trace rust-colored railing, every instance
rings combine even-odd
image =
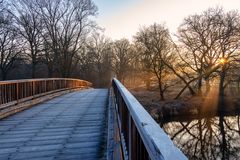
[[[143,107],[136,99],[117,79],[113,79],[112,85],[114,93],[115,107],[116,116],[119,135],[121,144],[120,159],[128,160],[149,160],[147,159],[156,160],[183,160],[187,159],[185,155],[176,147],[167,135],[153,119]]]
[[[32,79],[18,80],[4,81],[0,81],[0,110],[2,106],[4,106],[10,104],[10,105],[17,104],[21,102],[29,100],[49,94],[58,92],[66,90],[82,88],[87,88],[91,86],[92,85],[90,82],[82,80],[77,79],[59,78],[48,78],[46,79]]]

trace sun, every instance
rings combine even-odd
[[[220,61],[221,64],[226,64],[227,62],[228,61],[224,58],[221,58]]]

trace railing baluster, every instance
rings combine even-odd
[[[49,94],[66,90],[77,89],[83,87],[87,88],[91,87],[92,84],[83,80],[76,79],[60,78],[50,78],[48,79],[36,79],[18,80],[4,81],[0,81],[0,107],[3,105],[6,105],[19,104],[20,102],[32,99],[36,97],[43,96]],[[83,86],[78,84],[86,84]],[[0,112],[2,112],[2,109],[0,108]]]
[[[115,98],[116,106],[115,108],[116,114],[120,135],[124,135],[120,138],[122,146],[122,151],[119,151],[125,154],[123,159],[138,160],[149,160],[147,159],[156,160],[162,160],[169,159],[176,160],[174,159],[183,160],[187,159],[185,155],[177,148],[175,147],[173,143],[159,126],[141,105],[134,97],[118,80],[114,79],[112,83]],[[126,146],[127,151],[128,152],[124,151]],[[161,144],[161,139],[163,140]]]

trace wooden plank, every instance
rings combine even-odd
[[[108,93],[108,89],[89,89],[63,95],[33,107],[29,109],[6,118],[0,121],[0,158],[3,159],[76,159],[100,159],[105,157],[105,149],[106,141],[105,137],[106,131],[106,120]]]

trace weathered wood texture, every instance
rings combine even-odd
[[[21,160],[32,159],[51,160],[55,159],[59,160],[80,159],[86,160],[95,159],[105,159],[106,134],[106,130],[108,91],[107,89],[89,89],[67,94],[53,99],[49,101],[35,106],[29,109],[4,119],[0,121],[0,160],[11,159]]]

